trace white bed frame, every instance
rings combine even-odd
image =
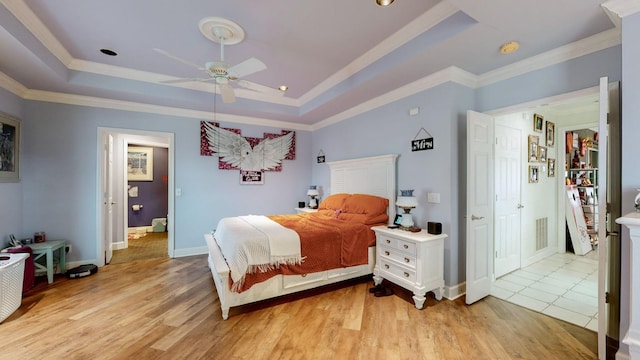
[[[230,308],[313,288],[367,275],[372,274],[375,264],[375,246],[369,247],[368,264],[301,275],[277,275],[265,281],[254,285],[249,289],[241,293],[231,292],[229,284],[229,268],[212,234],[205,234],[205,238],[209,251],[208,261],[220,301],[223,319],[228,319]],[[370,194],[387,198],[389,202],[388,214],[391,223],[395,217],[396,183],[396,154],[388,155],[332,162],[326,163],[330,167],[331,175],[330,194],[355,193]]]

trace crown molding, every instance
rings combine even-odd
[[[443,21],[459,11],[459,9],[446,1],[442,1],[423,14],[383,41],[319,84],[298,99],[302,106],[307,103],[371,64]]]
[[[220,113],[209,112],[164,106],[125,101],[71,94],[37,90],[27,90],[23,97],[26,100],[40,101],[47,102],[81,106],[136,112],[155,114],[166,116],[193,118],[204,120],[226,121],[234,123],[281,128],[285,128],[304,131],[311,131],[311,127],[307,125],[297,124],[283,121]]]
[[[415,94],[448,82],[455,82],[475,89],[476,82],[476,76],[454,66],[445,69],[420,79],[394,90],[364,102],[354,107],[316,123],[312,125],[312,130],[317,130],[333,124],[335,124],[353,117]]]
[[[481,87],[515,77],[536,70],[560,63],[621,44],[620,32],[619,28],[614,28],[575,42],[546,52],[480,75],[477,86]]]
[[[10,11],[35,37],[57,58],[64,64],[68,66],[74,58],[71,55],[58,40],[40,20],[26,4],[24,1],[14,0],[0,0],[0,3]]]
[[[607,10],[621,18],[632,15],[636,13],[640,12],[640,0],[611,0],[600,5]]]
[[[28,90],[26,87],[17,81],[7,75],[3,72],[0,71],[0,87],[1,87],[19,97],[23,99]]]

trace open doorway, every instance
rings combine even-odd
[[[173,209],[174,198],[173,181],[174,158],[173,147],[173,134],[122,129],[98,128],[100,149],[99,170],[101,174],[99,209],[98,264],[103,265],[159,256],[172,257],[174,252]]]

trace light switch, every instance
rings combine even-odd
[[[175,191],[175,196],[178,197],[182,195],[181,188],[176,188]]]
[[[427,196],[427,201],[430,203],[440,203],[440,193],[428,193]]]

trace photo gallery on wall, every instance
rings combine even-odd
[[[555,177],[556,167],[556,159],[548,157],[548,148],[553,147],[555,139],[555,124],[550,121],[545,121],[543,116],[539,114],[533,114],[533,129],[534,133],[543,133],[545,136],[537,135],[528,135],[528,163],[537,163],[539,164],[529,165],[528,178],[528,183],[538,183],[541,172],[547,172],[547,177]]]

